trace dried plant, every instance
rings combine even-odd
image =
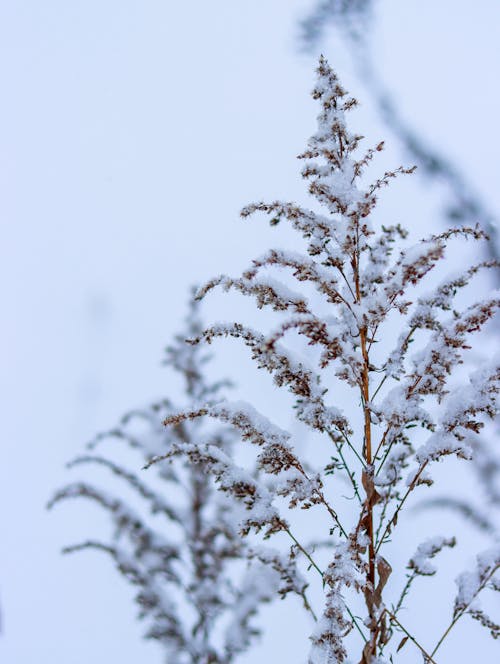
[[[321,103],[317,129],[300,159],[304,160],[303,176],[320,212],[287,202],[255,203],[242,209],[243,219],[258,211],[269,215],[274,226],[287,221],[305,241],[306,252],[271,249],[239,277],[218,276],[198,292],[201,298],[217,286],[255,298],[258,308],[269,307],[281,317],[275,331],[265,334],[236,322],[213,325],[191,339],[193,345],[229,336],[245,343],[257,365],[292,394],[294,416],[314,434],[314,451],[309,455],[298,451],[291,436],[249,405],[211,399],[167,417],[165,423],[175,431],[189,422],[210,418],[232,427],[242,439],[255,447],[259,475],[240,465],[235,454],[221,454],[218,447],[178,439],[174,448],[213,475],[222,491],[245,509],[239,526],[243,537],[255,533],[291,542],[289,567],[276,566],[286,588],[301,595],[305,607],[316,620],[316,614],[294,572],[300,556],[322,580],[323,604],[312,635],[311,664],[353,661],[370,664],[392,661],[400,649],[412,643],[426,662],[435,662],[435,654],[456,622],[467,613],[498,637],[498,625],[481,610],[478,596],[487,590],[499,590],[500,546],[478,556],[477,570],[462,575],[451,621],[436,646],[420,643],[412,634],[410,613],[401,618],[398,611],[409,603],[415,578],[435,575],[434,558],[445,547],[454,547],[455,538],[437,536],[419,544],[408,565],[408,582],[395,603],[387,601],[395,592],[391,582],[390,541],[398,541],[398,525],[411,498],[433,484],[432,467],[447,456],[469,460],[479,445],[484,424],[495,416],[500,374],[500,363],[494,358],[464,379],[464,363],[472,338],[492,319],[500,303],[497,293],[466,305],[467,287],[478,273],[496,268],[495,260],[484,260],[436,283],[429,273],[438,272],[450,243],[487,241],[480,226],[457,226],[411,245],[403,227],[376,225],[373,215],[380,190],[401,174],[410,174],[414,169],[397,168],[370,183],[366,169],[383,144],[359,154],[361,137],[348,131],[345,116],[355,105],[325,60],[321,57],[313,97]],[[325,528],[312,533],[295,518],[294,507],[325,512]],[[311,357],[307,362],[291,350],[298,343]],[[295,279],[297,291],[271,275],[278,269],[286,282]],[[150,465],[171,457],[172,452],[154,457]],[[353,496],[343,500],[346,482]],[[323,565],[319,560],[319,549],[327,558]]]
[[[445,223],[478,223],[486,230],[492,241],[484,247],[490,258],[500,259],[498,230],[495,216],[460,167],[421,134],[405,120],[396,100],[385,85],[370,46],[375,4],[374,0],[318,0],[309,14],[301,23],[301,42],[306,51],[312,51],[317,47],[328,26],[336,28],[351,56],[354,64],[382,120],[400,143],[413,162],[418,165],[419,172],[434,183],[441,183],[447,200],[444,210]]]
[[[492,260],[500,259],[498,230],[494,214],[458,165],[432,144],[405,120],[396,100],[387,88],[372,52],[371,45],[375,7],[375,0],[320,0],[301,25],[301,42],[306,51],[312,52],[319,44],[325,31],[330,27],[336,30],[350,54],[354,65],[369,94],[382,120],[399,142],[413,163],[417,164],[419,173],[433,182],[441,184],[446,195],[446,203],[443,209],[444,223],[479,223],[492,240],[484,245],[486,255]],[[453,511],[462,515],[480,530],[494,538],[498,537],[498,524],[486,513],[493,509],[498,516],[500,508],[500,461],[488,441],[478,440],[472,467],[479,480],[478,485],[482,495],[477,499],[443,495],[422,501],[419,507]]]
[[[491,259],[499,260],[499,240],[495,216],[458,165],[432,144],[405,120],[396,100],[387,88],[372,52],[371,45],[375,4],[374,0],[320,0],[301,24],[301,43],[306,51],[311,52],[318,47],[328,27],[332,28],[341,39],[382,120],[399,142],[422,176],[443,187],[446,202],[442,210],[444,223],[479,223],[492,240],[484,245],[485,254]],[[477,440],[472,469],[478,477],[479,496],[458,497],[445,494],[422,500],[418,507],[422,509],[445,510],[457,513],[464,517],[479,530],[495,539],[498,537],[498,516],[500,508],[500,461],[488,440]]]
[[[111,556],[117,569],[137,590],[135,598],[140,610],[139,617],[148,623],[146,637],[160,643],[169,664],[230,664],[247,648],[258,634],[254,619],[260,604],[288,591],[283,582],[288,564],[277,554],[264,565],[255,551],[250,551],[235,529],[234,505],[213,488],[213,480],[200,461],[191,455],[191,463],[177,456],[177,448],[187,449],[205,445],[222,461],[228,456],[234,441],[234,433],[225,426],[208,426],[200,421],[182,423],[166,429],[161,422],[177,409],[167,398],[145,409],[130,412],[123,418],[119,427],[97,437],[87,453],[71,462],[70,467],[104,467],[124,485],[125,497],[87,482],[72,483],[56,493],[48,506],[74,498],[90,499],[108,512],[116,533],[109,543],[92,539],[66,548],[65,553],[90,549],[102,551]],[[214,398],[225,383],[211,384],[204,378],[204,366],[208,358],[202,349],[186,345],[182,334],[167,351],[167,363],[184,378],[184,394],[188,404]],[[151,476],[140,477],[122,462],[101,454],[95,449],[114,440],[121,441],[141,455],[145,461],[158,454],[167,455],[172,463],[157,470],[156,484]],[[192,303],[186,334],[195,335],[201,332],[196,303]],[[138,501],[149,509],[140,511]],[[249,566],[246,559],[254,559]]]

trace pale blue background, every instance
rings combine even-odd
[[[57,664],[161,662],[157,646],[141,641],[128,589],[100,555],[61,558],[59,548],[107,526],[94,512],[66,507],[51,515],[43,508],[53,489],[69,478],[62,465],[97,431],[112,425],[123,411],[163,394],[171,383],[159,363],[163,346],[178,327],[188,286],[221,271],[235,272],[268,246],[274,235],[263,222],[238,222],[239,207],[256,198],[302,197],[302,188],[295,159],[313,129],[316,107],[308,95],[313,79],[314,58],[297,53],[297,22],[311,6],[308,0],[213,1],[7,0],[0,1],[0,282],[3,324],[1,329],[0,600],[3,616],[0,659],[4,664]],[[500,97],[498,91],[499,2],[493,0],[469,3],[452,0],[380,0],[374,45],[382,72],[409,120],[458,162],[493,210],[500,211],[498,175]],[[303,615],[280,604],[267,613],[274,626],[260,647],[241,662],[303,662]],[[395,219],[423,229],[435,228],[440,191],[415,182],[397,187],[386,206]],[[497,649],[474,625],[455,631],[439,662],[491,661]],[[322,49],[362,101],[364,92],[336,41],[327,38]],[[373,143],[386,136],[367,99],[357,119]],[[263,401],[275,392],[260,385],[248,363],[241,369],[242,393],[248,396],[257,385]],[[422,595],[422,614],[431,611],[436,598]],[[396,166],[402,159],[396,149],[389,149],[387,159]],[[416,652],[407,650],[401,662],[417,662]],[[218,315],[216,297],[206,317]],[[480,657],[474,639],[485,646]]]

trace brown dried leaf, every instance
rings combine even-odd
[[[397,648],[397,652],[399,652],[405,645],[408,640],[409,637],[408,636],[404,636]]]

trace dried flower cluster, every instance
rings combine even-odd
[[[479,223],[488,233],[492,241],[486,245],[485,250],[491,258],[499,259],[497,222],[494,214],[458,165],[408,123],[401,112],[396,101],[386,86],[370,46],[374,23],[375,0],[318,0],[301,25],[301,38],[303,46],[310,51],[316,48],[328,26],[334,27],[345,40],[344,44],[348,51],[382,120],[398,141],[413,162],[418,165],[419,173],[434,182],[441,182],[447,201],[444,211],[445,222]]]
[[[379,191],[395,177],[413,170],[400,168],[368,183],[366,170],[382,144],[359,155],[361,137],[348,131],[345,114],[357,104],[345,91],[326,61],[321,57],[313,96],[320,104],[318,127],[302,156],[304,178],[320,212],[287,202],[257,203],[242,209],[244,219],[258,211],[270,215],[273,226],[287,221],[305,241],[305,253],[270,250],[239,277],[218,276],[198,292],[201,298],[217,286],[255,298],[258,308],[269,307],[281,317],[278,327],[267,335],[236,322],[211,326],[190,340],[194,345],[221,337],[239,338],[249,349],[257,365],[294,396],[294,416],[324,441],[319,465],[297,453],[291,435],[246,404],[209,399],[167,416],[164,423],[174,432],[199,419],[212,418],[229,427],[257,449],[257,474],[239,466],[231,450],[196,440],[175,440],[172,450],[151,460],[155,464],[173,453],[182,455],[214,476],[221,491],[243,509],[239,530],[244,536],[254,531],[268,537],[281,534],[291,539],[289,565],[275,563],[285,589],[299,593],[311,615],[315,615],[294,567],[299,553],[321,577],[324,590],[323,606],[311,637],[310,664],[356,661],[368,664],[392,661],[399,649],[411,643],[429,663],[454,624],[466,612],[498,637],[498,625],[481,610],[478,597],[484,590],[498,590],[499,545],[479,556],[477,571],[460,576],[452,621],[433,650],[412,637],[411,626],[398,617],[416,576],[432,576],[436,570],[431,560],[445,547],[455,546],[453,537],[434,538],[420,544],[409,563],[408,582],[395,606],[386,602],[392,568],[385,556],[410,495],[433,483],[432,466],[451,454],[467,461],[479,447],[484,423],[496,414],[500,374],[498,357],[473,372],[465,383],[458,369],[463,364],[473,336],[494,317],[500,302],[498,293],[466,306],[456,300],[478,273],[496,268],[495,260],[481,261],[436,284],[427,277],[443,260],[450,242],[487,240],[482,228],[469,226],[455,227],[411,245],[401,226],[376,226],[372,220]],[[323,510],[330,523],[325,533],[314,533],[315,539],[325,543],[330,562],[319,566],[308,532],[294,532],[283,499],[293,508]],[[342,388],[359,407],[357,417],[348,415],[339,398]],[[340,487],[351,485],[357,510],[343,508]],[[310,365],[291,350],[292,340],[310,346]],[[359,596],[364,601],[364,617],[359,619],[348,604]],[[295,290],[272,274],[280,270],[285,281],[296,280]],[[354,627],[360,643],[345,638]],[[261,551],[261,562],[274,560]],[[395,326],[400,335],[391,342]]]
[[[274,598],[277,593],[286,594],[297,581],[287,570],[290,565],[277,554],[250,551],[234,526],[238,520],[232,503],[214,489],[212,478],[198,458],[192,455],[189,463],[178,457],[178,450],[203,446],[211,450],[214,457],[226,458],[234,441],[234,433],[225,426],[206,427],[201,421],[180,423],[175,427],[165,428],[162,421],[177,408],[168,400],[164,400],[146,409],[133,411],[124,417],[119,427],[99,436],[90,446],[89,453],[70,462],[69,467],[101,466],[109,470],[139,500],[134,500],[84,482],[71,484],[58,491],[49,506],[74,498],[85,498],[95,502],[109,513],[115,532],[111,542],[91,540],[66,548],[66,552],[93,549],[102,551],[110,555],[120,573],[137,589],[136,600],[140,610],[139,616],[148,623],[146,637],[158,641],[171,664],[230,664],[238,654],[246,650],[259,631],[254,624],[259,605]],[[225,384],[208,384],[203,375],[204,365],[208,358],[201,349],[185,345],[183,333],[167,351],[167,364],[183,376],[188,404],[213,399]],[[95,448],[114,440],[121,441],[136,450],[146,462],[156,455],[166,455],[172,463],[158,468],[156,485],[148,474],[143,478],[123,464],[97,452]],[[198,334],[201,329],[196,306],[192,304],[187,334]],[[136,509],[139,502],[146,506],[146,514]],[[249,566],[240,562],[253,559]]]

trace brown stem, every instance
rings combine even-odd
[[[366,462],[369,468],[372,463],[371,421],[369,405],[369,359],[366,344],[366,328],[360,329],[360,339],[361,347],[364,363],[362,377],[362,390],[364,405],[364,449]],[[373,519],[373,507],[370,503],[368,506],[368,536],[370,541],[369,546],[369,579],[375,589],[375,555],[374,542]]]
[[[371,415],[369,405],[370,401],[369,384],[369,355],[367,345],[367,326],[363,323],[359,330],[361,351],[363,359],[363,367],[361,381],[361,387],[364,415],[364,456],[369,469],[372,465]],[[368,580],[374,593],[376,585],[376,572],[375,559],[376,553],[374,543],[373,502],[367,494],[366,505],[367,509],[366,524],[369,543],[368,547],[369,567]],[[356,302],[361,303],[361,294],[359,268],[360,253],[359,246],[359,227],[357,233],[356,251],[353,257],[353,268],[355,279]],[[371,620],[370,630],[370,647],[375,656],[378,630],[375,620]]]
[[[372,464],[371,420],[369,405],[369,360],[366,342],[366,326],[360,330],[360,341],[363,358],[362,388],[364,415],[364,453],[367,465],[370,469]],[[366,523],[369,542],[368,546],[369,564],[369,571],[368,578],[369,582],[374,593],[376,585],[375,570],[375,560],[376,554],[374,542],[373,503],[368,494],[366,501],[367,511]],[[376,652],[376,641],[378,633],[378,628],[374,621],[370,621],[372,622],[370,629],[371,634],[370,645],[374,656]]]

